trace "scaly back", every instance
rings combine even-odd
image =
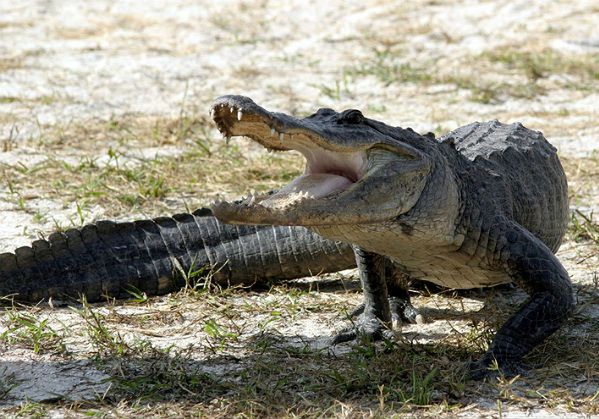
[[[458,153],[462,156],[468,179],[468,193],[477,196],[476,202],[488,203],[487,211],[493,209],[501,211],[527,229],[541,240],[555,252],[558,248],[565,233],[569,216],[568,209],[567,180],[555,149],[543,136],[540,132],[531,130],[518,123],[508,125],[495,121],[481,123],[477,122],[459,128],[442,137],[440,141],[453,143]]]

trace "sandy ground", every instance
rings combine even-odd
[[[571,88],[576,78],[568,72],[543,76],[536,83],[543,91],[528,97],[497,85],[524,82],[518,68],[498,67],[479,58],[481,54],[504,50],[551,51],[574,59],[599,56],[599,7],[595,1],[370,1],[218,1],[70,1],[0,0],[0,140],[5,151],[0,152],[0,164],[30,167],[48,157],[35,146],[58,129],[102,123],[115,118],[140,118],[177,117],[183,109],[205,114],[213,98],[230,93],[249,95],[266,108],[307,115],[319,107],[360,108],[371,117],[422,131],[444,132],[475,120],[499,119],[505,122],[520,121],[532,128],[542,130],[565,158],[582,159],[596,158],[599,148],[599,79],[585,79],[583,87]],[[81,400],[100,397],[109,389],[105,377],[87,358],[85,345],[72,341],[79,352],[73,361],[50,355],[35,355],[27,349],[0,348],[0,375],[19,383],[3,403],[12,407],[26,400],[49,401],[59,398]],[[29,211],[23,211],[10,197],[8,185],[0,186],[0,249],[7,251],[29,243],[41,231],[51,231],[56,220],[67,222],[76,212],[75,205],[37,197],[28,200]],[[598,277],[599,263],[596,253],[570,241],[558,253],[576,284],[589,284]],[[334,315],[323,320],[306,315],[287,329],[288,336],[302,335],[315,341],[333,331]],[[502,417],[547,417],[567,414],[566,405],[549,410],[515,404],[506,407]],[[183,322],[173,338],[181,347],[201,341],[201,332],[191,332],[193,325]],[[176,155],[177,149],[167,146],[149,150],[130,149],[131,156]],[[474,412],[464,411],[463,415],[497,415],[495,400],[482,400]],[[587,213],[599,210],[598,194],[589,193],[575,205]],[[418,69],[399,80],[389,80],[380,74],[391,66]],[[47,311],[53,323],[67,322],[77,329],[77,314]],[[448,333],[445,322],[434,322],[419,333]],[[87,208],[87,219],[102,218],[103,207]],[[105,157],[105,143],[86,151],[94,157]],[[80,152],[64,148],[61,159],[80,159]],[[489,100],[472,100],[472,96],[494,89]],[[597,391],[598,374],[584,392],[584,396]],[[164,300],[158,299],[151,307],[136,310],[160,311]],[[50,219],[36,220],[35,211],[53,215]],[[478,80],[483,89],[466,85],[463,80]],[[599,318],[596,307],[586,308],[593,319]],[[151,339],[160,345],[160,330]],[[589,190],[597,193],[599,179]]]

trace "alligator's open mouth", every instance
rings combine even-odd
[[[244,109],[240,106],[232,106],[228,103],[216,103],[212,111],[213,117],[219,129],[226,137],[243,135],[251,138],[269,150],[297,150],[306,158],[305,172],[274,194],[247,197],[247,204],[260,204],[266,207],[283,207],[299,200],[324,198],[347,189],[364,176],[367,166],[367,159],[366,152],[362,150],[358,151],[342,150],[336,151],[325,148],[328,144],[323,141],[319,141],[319,136],[312,132],[296,127],[291,127],[269,114],[262,114],[252,109]]]
[[[306,159],[305,172],[278,191],[268,194],[254,194],[235,202],[219,201],[213,204],[214,214],[223,221],[238,223],[259,223],[297,225],[321,225],[333,222],[340,223],[370,222],[373,216],[366,208],[378,205],[369,198],[370,193],[364,193],[364,180],[370,176],[373,168],[370,163],[373,146],[380,143],[358,132],[356,126],[343,125],[353,118],[363,118],[358,111],[348,111],[344,114],[339,114],[329,109],[322,109],[311,117],[300,119],[281,113],[270,112],[255,104],[251,99],[240,96],[224,96],[216,100],[211,109],[211,115],[221,133],[228,139],[234,136],[247,136],[269,150],[278,151],[298,150]],[[396,161],[401,153],[378,150]],[[400,160],[412,160],[417,152],[410,150]],[[385,157],[379,156],[378,161],[386,161]],[[349,112],[358,112],[352,116]]]

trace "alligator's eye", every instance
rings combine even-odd
[[[344,111],[340,120],[342,122],[354,124],[358,124],[362,122],[363,122],[364,118],[363,113],[362,115],[361,111],[355,109],[351,109],[351,110]]]
[[[332,115],[336,113],[333,109],[327,108],[321,108],[307,118],[310,118],[318,116],[328,116]]]

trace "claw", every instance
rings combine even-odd
[[[394,332],[381,322],[379,319],[372,315],[367,316],[362,313],[359,317],[355,324],[347,328],[341,330],[332,340],[332,344],[335,345],[341,343],[364,338],[364,339],[372,341],[389,340],[395,340],[395,336]]]
[[[343,343],[362,339],[373,342],[385,340],[391,341],[395,341],[395,335],[392,330],[383,328],[375,330],[362,330],[359,328],[347,328],[335,335],[331,341],[331,345],[337,345]]]
[[[393,318],[394,328],[406,323],[415,324],[425,324],[426,320],[424,316],[417,311],[410,302],[397,297],[389,297],[389,301],[391,312]],[[355,318],[361,315],[364,311],[365,307],[364,303],[360,303],[353,311],[349,313],[349,318]]]
[[[357,339],[357,333],[355,330],[349,329],[344,329],[337,334],[332,338],[331,343],[333,345],[337,345],[343,343],[352,341]]]
[[[362,314],[363,313],[365,308],[365,304],[363,303],[362,303],[356,307],[351,313],[349,313],[350,318],[355,318]]]
[[[392,315],[394,322],[402,323],[407,324],[422,324],[426,323],[425,317],[420,314],[418,310],[414,307],[408,299],[401,297],[397,297],[393,296],[389,298],[389,303]]]

